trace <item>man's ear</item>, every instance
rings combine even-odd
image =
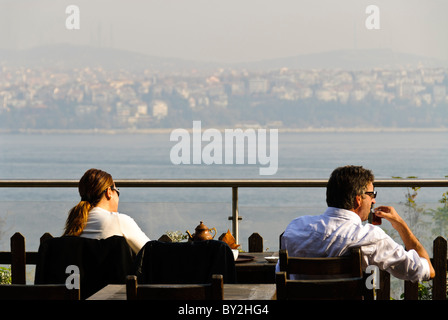
[[[362,201],[362,197],[361,195],[357,195],[355,198],[355,208],[354,208],[355,210],[359,208],[361,205]]]

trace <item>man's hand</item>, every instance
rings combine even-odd
[[[391,223],[392,227],[398,231],[402,228],[407,226],[405,221],[401,218],[395,209],[391,206],[380,206],[374,209],[375,213],[377,216],[385,219]]]
[[[428,253],[418,240],[414,235],[404,220],[402,219],[394,208],[390,206],[380,206],[374,209],[376,215],[389,221],[394,229],[397,230],[407,250],[413,249],[417,252],[419,256],[427,260],[430,267],[430,276],[432,279],[435,275],[435,272],[431,263]]]

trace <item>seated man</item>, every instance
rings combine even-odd
[[[362,257],[362,263],[363,271],[369,265],[374,265],[400,279],[414,281],[428,280],[436,275],[427,252],[414,235],[408,226],[393,207],[381,206],[375,209],[375,213],[378,217],[386,219],[399,234],[406,248],[397,243],[379,227],[371,224],[361,224],[368,219],[371,207],[375,204],[376,192],[373,185],[374,177],[371,171],[359,166],[346,166],[335,169],[331,175],[327,187],[327,209],[322,215],[297,217],[288,225],[281,239],[281,249],[287,249],[290,256],[319,257],[341,256],[349,253],[351,248],[360,246]]]

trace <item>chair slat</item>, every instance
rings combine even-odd
[[[139,285],[137,282],[137,277],[133,275],[127,276],[126,289],[127,299],[130,300],[223,300],[223,275],[213,275],[211,284],[143,284]]]
[[[277,300],[342,300],[346,299],[355,300],[361,300],[363,296],[363,286],[364,282],[362,277],[331,279],[309,280],[287,280],[285,272],[279,272],[276,274],[277,292]]]

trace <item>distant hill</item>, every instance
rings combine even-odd
[[[104,48],[85,46],[77,46],[64,44],[54,45],[42,46],[20,51],[0,50],[0,63],[5,63],[9,65],[42,66],[57,66],[63,68],[76,68],[90,66],[100,66],[107,69],[128,69],[130,70],[154,67],[163,70],[168,70],[182,68],[190,68],[197,65],[202,66],[207,64],[200,63],[179,59],[152,56],[139,53],[111,48]]]
[[[404,53],[398,53],[388,49],[366,49],[364,50],[347,50],[333,51],[311,54],[302,55],[277,59],[265,60],[258,62],[249,63],[250,68],[265,69],[276,69],[284,67],[294,69],[327,68],[331,69],[338,68],[349,70],[369,69],[378,67],[387,68],[394,68],[406,66],[416,67],[420,65],[427,67],[448,67],[448,61],[441,61],[436,59]]]
[[[369,69],[377,67],[388,68],[395,68],[407,66],[414,67],[421,65],[427,67],[448,67],[448,59],[444,61],[410,54],[398,53],[388,49],[350,50],[344,50],[301,55],[276,59],[272,59],[242,63],[222,63],[194,61],[177,58],[171,58],[152,56],[118,49],[83,46],[76,46],[65,44],[44,46],[20,51],[0,50],[0,63],[5,63],[9,65],[34,66],[57,66],[63,68],[94,66],[101,66],[108,69],[130,69],[155,68],[162,71],[196,69],[200,70],[209,69],[215,69],[219,67],[227,67],[244,68],[250,70],[264,70],[284,68],[296,69],[327,68],[331,69],[338,68],[349,70]]]

